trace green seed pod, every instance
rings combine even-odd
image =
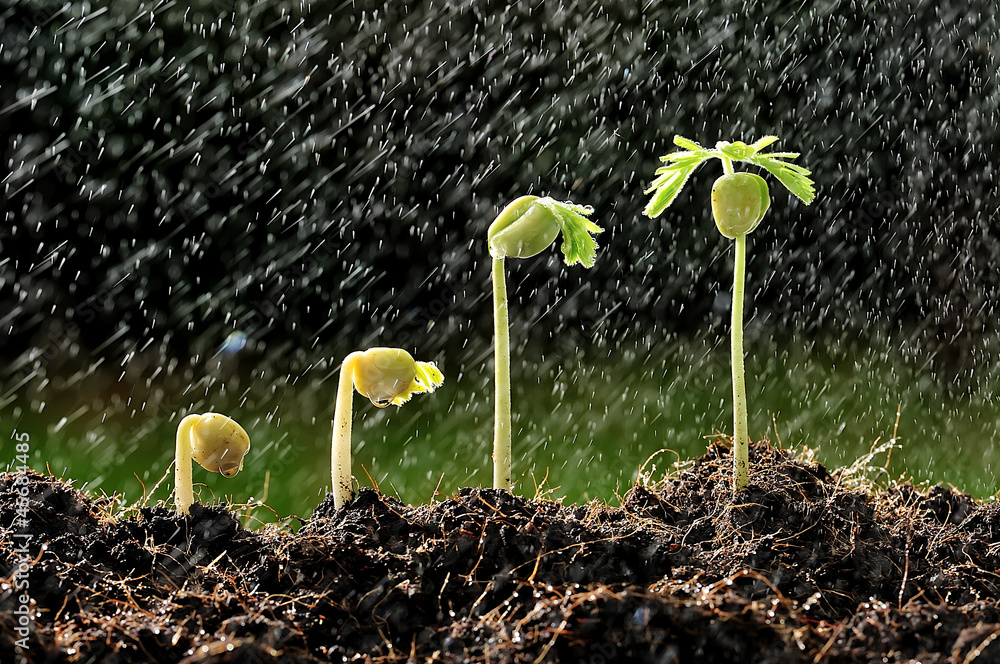
[[[554,214],[545,206],[537,203],[538,197],[529,195],[518,198],[505,207],[490,226],[488,232],[488,240],[490,253],[493,258],[528,258],[536,255],[550,246],[559,234],[560,227]]]
[[[769,207],[770,201],[767,183],[762,177],[752,173],[741,172],[724,175],[716,180],[713,186],[711,195],[713,215],[719,231],[725,236],[732,239],[752,232],[758,225]]]

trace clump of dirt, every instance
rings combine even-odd
[[[107,506],[54,477],[0,474],[0,659],[11,662],[19,652],[27,662],[162,662],[491,661],[514,662],[623,660],[645,662],[1000,662],[1000,575],[1000,517],[997,506],[939,486],[925,491],[906,484],[880,488],[853,483],[804,457],[763,444],[751,448],[754,473],[748,490],[732,495],[730,449],[721,443],[660,482],[634,486],[618,509],[595,502],[576,506],[526,499],[501,490],[470,488],[432,505],[410,506],[366,488],[340,511],[326,499],[297,532],[273,526],[249,532],[224,507],[195,505],[186,519],[163,507],[142,508],[120,521],[109,518]],[[18,649],[17,613],[28,595],[32,629]],[[27,489],[27,502],[18,503],[18,489]]]

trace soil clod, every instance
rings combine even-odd
[[[297,532],[271,527],[251,532],[223,507],[194,505],[184,518],[165,507],[138,508],[119,520],[108,516],[106,504],[51,476],[0,474],[0,661],[15,661],[15,572],[26,560],[32,625],[26,662],[320,662],[359,658],[371,661],[580,661],[600,655],[606,661],[667,662],[1000,662],[1000,554],[1000,516],[997,506],[939,486],[926,491],[907,485],[863,486],[789,451],[758,444],[751,449],[753,472],[749,488],[733,496],[729,448],[721,443],[658,483],[635,485],[617,509],[598,503],[563,505],[491,489],[467,488],[436,504],[411,506],[367,488],[339,511],[327,498]],[[27,519],[17,513],[17,488],[27,487]]]

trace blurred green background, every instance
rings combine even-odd
[[[70,479],[93,494],[119,494],[124,505],[167,500],[173,485],[172,462],[175,427],[183,414],[213,410],[229,414],[244,425],[253,440],[242,474],[228,480],[195,467],[203,501],[226,500],[237,504],[263,500],[274,510],[254,509],[252,521],[294,515],[306,517],[330,489],[330,436],[338,366],[325,360],[284,375],[221,353],[200,363],[201,375],[191,379],[193,369],[152,367],[124,372],[104,364],[85,376],[51,377],[45,385],[6,385],[1,406],[16,416],[10,430],[29,434],[32,468]],[[629,488],[649,456],[658,473],[704,452],[709,436],[732,429],[728,337],[709,340],[672,340],[642,351],[619,351],[604,341],[587,350],[525,344],[514,349],[514,466],[518,492],[533,497],[540,486],[551,497],[576,502],[597,498],[614,505]],[[809,446],[830,469],[847,465],[893,435],[898,410],[898,444],[883,480],[910,476],[916,481],[952,484],[979,497],[993,496],[999,452],[995,449],[997,371],[979,367],[973,379],[941,378],[933,366],[939,359],[909,355],[904,339],[881,339],[876,346],[856,340],[763,337],[752,324],[746,349],[752,435],[786,447]],[[447,383],[435,394],[418,396],[402,408],[377,409],[360,396],[355,399],[353,473],[363,486],[376,482],[382,491],[410,503],[429,502],[462,486],[491,484],[492,406],[492,356],[481,348],[477,356],[460,352],[433,358],[444,370]],[[173,382],[182,392],[168,393]]]
[[[351,350],[390,344],[439,363],[448,380],[442,391],[384,411],[356,400],[354,476],[412,503],[490,481],[493,394],[487,226],[509,200],[529,192],[591,205],[604,231],[594,269],[567,268],[552,250],[509,267],[517,490],[572,500],[617,500],[653,453],[659,469],[703,453],[707,436],[731,430],[728,323],[733,261],[710,216],[711,171],[700,171],[669,210],[654,222],[641,215],[652,176],[676,133],[701,141],[750,140],[772,133],[814,173],[819,197],[806,208],[772,182],[772,205],[748,252],[747,358],[751,434],[790,446],[811,446],[828,466],[845,465],[891,435],[899,411],[899,444],[885,477],[952,483],[980,497],[993,496],[1000,293],[997,154],[1000,150],[998,13],[988,0],[880,5],[740,2],[647,3],[371,1],[143,3],[24,0],[0,11],[0,211],[0,439],[28,436],[32,466],[134,504],[168,499],[175,426],[188,413],[213,410],[233,415],[254,439],[244,472],[230,480],[195,469],[204,499],[265,500],[278,515],[308,515],[329,487],[329,445],[339,362]],[[14,462],[14,445],[0,446],[0,467]]]

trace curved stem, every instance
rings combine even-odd
[[[734,490],[739,491],[747,487],[749,472],[748,450],[749,442],[747,405],[744,370],[743,331],[743,309],[746,251],[746,234],[735,237],[734,282],[732,312],[731,342],[734,416]]]
[[[192,469],[192,444],[191,437],[194,425],[199,421],[201,415],[189,415],[182,419],[177,430],[175,448],[175,507],[177,515],[187,515],[193,502]]]
[[[505,279],[504,258],[494,258],[492,272],[495,318],[495,375],[496,389],[495,412],[495,432],[493,458],[494,462],[494,488],[512,490],[511,469],[511,412],[509,328],[508,308]]]
[[[357,350],[346,357],[342,365],[335,410],[331,452],[331,478],[335,507],[339,508],[349,502],[353,493],[353,486],[351,468],[351,453],[352,419],[355,367],[358,359],[364,354]]]
[[[720,158],[723,164],[724,174],[729,175],[734,174],[734,169],[732,161],[729,157],[723,155]]]

